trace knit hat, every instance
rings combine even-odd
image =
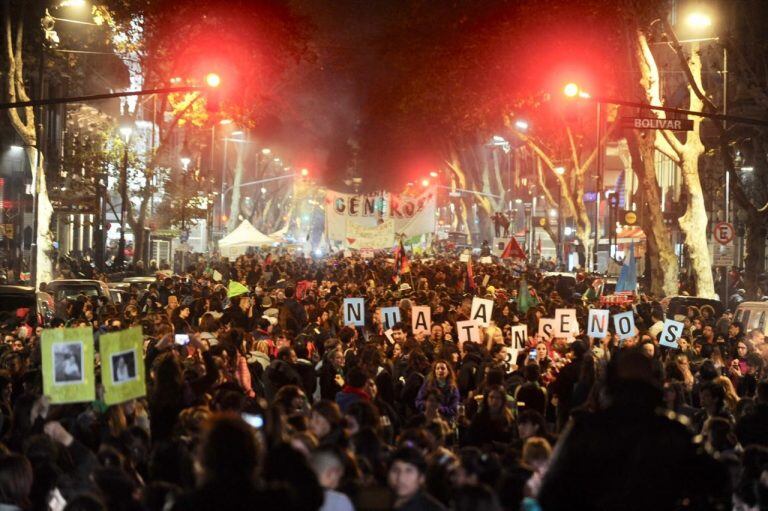
[[[230,281],[229,284],[227,294],[228,298],[232,298],[238,296],[249,293],[249,289],[242,284],[236,281]]]

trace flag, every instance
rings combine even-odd
[[[467,261],[467,273],[465,283],[465,290],[469,292],[476,289],[476,284],[474,280],[474,275],[472,265],[472,261],[471,254]]]
[[[540,257],[542,253],[542,246],[541,237],[538,237],[537,240],[537,252]]]
[[[528,310],[532,307],[536,305],[536,301],[534,297],[530,293],[528,287],[527,280],[523,277],[520,281],[520,287],[517,300],[518,307],[518,311],[523,314],[526,314]]]
[[[634,242],[632,242],[627,255],[621,268],[619,278],[614,292],[636,292],[637,286],[637,275],[636,260],[634,254]]]
[[[403,242],[401,237],[399,242],[399,246],[395,250],[395,265],[396,275],[401,275],[410,272],[410,265],[409,260],[407,256]]]
[[[502,259],[510,258],[515,259],[526,259],[525,253],[520,245],[514,236],[512,236],[509,241],[504,250],[501,256]]]

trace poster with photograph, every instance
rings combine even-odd
[[[41,338],[41,345],[44,394],[50,398],[52,404],[86,402],[95,400],[94,358],[93,333],[91,328],[86,327],[70,328],[44,329]]]
[[[117,404],[146,395],[145,374],[143,355],[143,339],[141,327],[135,327],[126,330],[100,335],[100,356],[102,367],[102,381],[104,388],[104,400],[107,405]]]

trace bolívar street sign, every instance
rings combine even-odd
[[[631,129],[662,129],[676,131],[689,131],[693,129],[693,121],[688,119],[667,119],[652,117],[641,117],[637,118],[631,117],[621,117],[621,127]]]

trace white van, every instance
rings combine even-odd
[[[768,302],[758,302],[752,301],[750,302],[743,302],[737,306],[734,320],[743,324],[745,333],[747,333],[754,329],[758,329],[768,336]]]

